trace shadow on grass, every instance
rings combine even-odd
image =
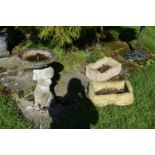
[[[51,128],[62,129],[89,129],[91,126],[91,124],[96,124],[98,120],[98,113],[95,107],[91,101],[87,98],[85,93],[84,86],[82,85],[80,80],[76,78],[72,78],[74,79],[71,79],[68,85],[68,90],[67,94],[63,97],[58,97],[53,100],[51,105],[50,108],[49,113],[53,120],[52,125],[51,123]]]

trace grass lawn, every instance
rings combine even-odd
[[[149,27],[145,27],[145,28],[141,42],[141,45],[148,48],[149,49],[153,52],[155,52],[155,34],[154,36],[155,32],[155,27],[147,26]]]
[[[20,128],[18,129],[32,128],[32,124],[24,118],[20,111],[15,104],[15,103],[16,102],[11,99],[9,99],[1,95],[0,96],[0,128],[7,129],[13,128],[17,129]]]

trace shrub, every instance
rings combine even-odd
[[[81,27],[77,26],[39,26],[33,27],[30,26],[26,27],[15,27],[18,29],[26,35],[26,34],[30,34],[31,36],[31,38],[39,39],[43,41],[49,42],[52,45],[58,45],[62,47],[63,46],[70,45],[74,43],[72,42],[80,37],[80,35]]]
[[[34,26],[30,26],[26,27],[16,27],[16,28],[26,35],[30,35],[30,39],[43,41],[51,45],[51,46],[55,46],[56,45],[61,47],[72,46],[76,41],[84,44],[88,42],[93,42],[91,41],[97,40],[97,41],[102,37],[103,27],[89,26]]]

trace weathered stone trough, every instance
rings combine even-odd
[[[133,103],[133,91],[131,83],[128,81],[124,80],[122,81],[107,81],[103,82],[95,81],[91,81],[89,85],[89,90],[88,95],[92,102],[97,106],[102,107],[111,104],[113,104],[121,106],[128,105]]]
[[[117,75],[121,72],[122,67],[121,63],[120,63],[112,58],[108,57],[104,57],[104,58],[99,60],[94,63],[90,63],[90,64],[86,66],[86,74],[87,78],[91,81],[106,81]]]

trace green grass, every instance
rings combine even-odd
[[[154,36],[155,32],[155,27],[145,27],[144,36],[143,35],[141,44],[148,48],[152,51],[155,52],[155,34]]]
[[[153,64],[147,67],[131,79],[132,84],[134,89],[134,93],[135,99],[134,103],[131,105],[121,107],[112,105],[102,108],[97,108],[98,112],[99,118],[98,122],[94,125],[91,126],[91,128],[155,128],[155,77],[155,63],[153,63]]]
[[[99,59],[103,58],[106,54],[106,49],[103,45],[99,44],[96,44],[90,48],[88,48],[84,50],[72,50],[67,52],[62,49],[57,47],[51,50],[56,54],[58,59],[57,61],[64,65],[64,72],[70,72],[75,71],[83,67],[88,63],[94,62],[98,60]]]
[[[8,99],[7,97],[0,95],[0,128],[3,129],[10,129],[14,128],[15,129],[19,129],[32,128],[32,124],[24,118],[22,114],[21,113],[21,112],[17,107],[15,103],[15,101],[10,98]]]
[[[69,72],[74,71],[79,69],[86,63],[88,55],[88,53],[83,51],[77,50],[79,51],[72,51],[66,52],[62,49],[58,48],[54,48],[53,50],[56,55],[57,55],[58,59],[57,61],[61,63],[64,67],[64,71],[63,69],[64,72]]]
[[[146,26],[142,35],[141,41],[140,45],[141,43],[141,46],[147,48],[153,52],[155,52],[155,34],[154,36],[155,32],[155,27],[153,26]],[[132,28],[136,29],[138,35],[140,27],[134,27]]]

